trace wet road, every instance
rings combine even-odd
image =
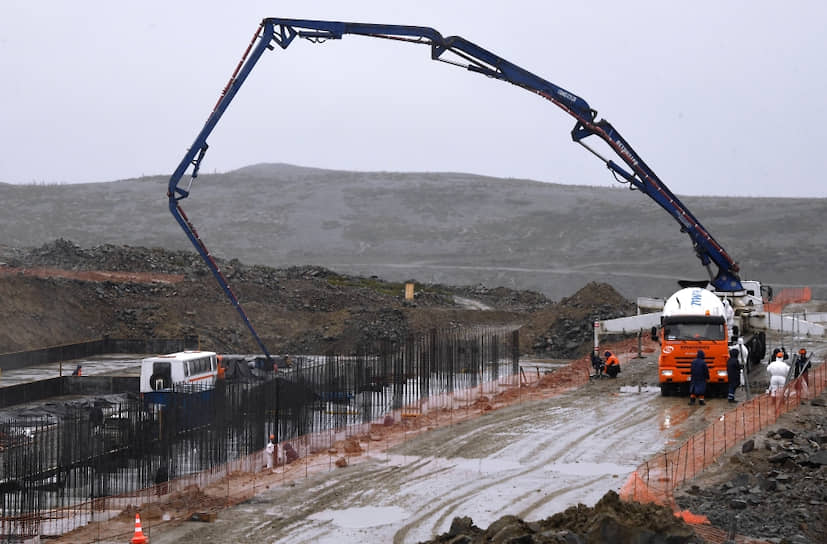
[[[209,524],[187,523],[153,532],[152,543],[223,541],[237,542],[350,543],[378,542],[415,543],[448,531],[454,516],[470,516],[476,525],[484,528],[507,513],[527,519],[542,519],[578,503],[593,504],[609,490],[619,490],[630,473],[642,462],[720,416],[729,407],[724,399],[711,399],[706,407],[687,407],[685,398],[661,397],[657,388],[634,385],[635,373],[651,374],[652,357],[623,363],[625,380],[602,380],[554,398],[502,408],[470,420],[420,434],[388,452],[371,454],[356,464],[292,483],[278,483],[249,502],[221,512],[216,522]]]

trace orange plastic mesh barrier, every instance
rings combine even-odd
[[[764,304],[766,310],[775,313],[781,313],[785,306],[792,303],[802,303],[810,301],[812,296],[810,287],[803,287],[799,288],[784,288],[773,297],[773,301]]]
[[[631,474],[618,493],[621,498],[625,500],[633,500],[642,503],[668,504],[650,487],[647,481],[639,474],[640,466],[636,471]]]
[[[763,394],[740,404],[734,409],[724,414],[711,425],[691,437],[679,447],[656,457],[642,464],[630,476],[620,491],[621,498],[641,502],[652,502],[676,508],[673,492],[677,487],[693,478],[713,463],[727,450],[775,422],[781,414],[796,409],[803,400],[819,395],[827,385],[827,365],[822,364],[809,370],[788,384],[774,396]]]
[[[703,515],[694,514],[687,510],[675,512],[675,516],[681,518],[686,522],[693,525],[710,524],[708,517]]]

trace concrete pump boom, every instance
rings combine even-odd
[[[202,129],[169,180],[168,193],[170,210],[210,269],[267,356],[269,355],[223,275],[180,206],[180,201],[187,197],[208,147],[207,138],[266,49],[274,49],[273,43],[285,50],[297,37],[320,43],[349,34],[397,40],[430,46],[431,58],[464,68],[470,71],[508,82],[545,98],[575,118],[576,122],[571,134],[573,140],[582,145],[600,159],[612,173],[653,199],[680,224],[681,231],[688,234],[698,257],[709,272],[711,284],[719,291],[733,292],[742,290],[737,264],[674,194],[664,184],[608,121],[596,118],[597,114],[584,99],[514,64],[459,36],[444,37],[435,29],[427,27],[273,18],[266,18],[261,23]],[[628,170],[613,160],[604,158],[583,141],[593,135],[602,139],[626,166]],[[186,189],[178,186],[189,166],[193,167],[190,181]],[[709,268],[712,263],[718,268],[716,274]],[[446,53],[456,57],[448,60]]]

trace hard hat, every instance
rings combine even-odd
[[[609,357],[611,354],[611,352],[607,350],[606,352],[605,350],[604,356]]]
[[[270,434],[269,438],[272,440],[275,438],[273,434]]]
[[[782,351],[778,351],[776,354],[776,358],[783,359],[784,354],[783,353]]]
[[[806,350],[805,348],[801,348],[799,351],[799,354],[806,354]]]

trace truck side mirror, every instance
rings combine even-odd
[[[652,328],[651,326],[651,340],[654,341],[658,341],[658,331],[657,327],[653,326]]]

